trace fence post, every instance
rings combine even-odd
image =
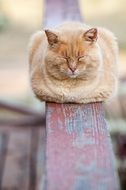
[[[107,124],[104,117],[104,111],[102,102],[97,103],[83,104],[62,104],[50,103],[46,102],[46,131],[47,135],[46,148],[46,170],[45,183],[44,190],[119,190],[118,181],[114,165],[114,159],[112,147]],[[45,19],[44,26],[51,27],[61,23],[65,20],[76,20],[81,21],[81,16],[77,0],[46,0],[46,4]]]

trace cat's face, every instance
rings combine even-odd
[[[96,41],[98,36],[97,31],[98,30],[93,28],[85,32],[68,33],[60,34],[61,33],[55,34],[55,33],[48,30],[45,31],[49,45],[49,46],[45,60],[47,72],[54,77],[60,80],[67,79],[80,79],[87,80],[92,77],[95,77],[100,69],[102,62],[101,53]]]

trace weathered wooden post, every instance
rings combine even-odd
[[[108,127],[104,117],[104,111],[102,102],[97,103],[83,104],[62,104],[50,103],[46,102],[46,129],[47,133],[46,158],[46,177],[44,190],[119,190],[117,175],[114,166],[114,160],[112,147],[108,130]],[[45,22],[44,25],[48,28],[59,24],[65,20],[81,20],[79,8],[77,0],[46,0]]]

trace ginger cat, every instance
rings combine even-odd
[[[29,55],[30,75],[32,88],[35,94],[40,100],[44,101],[62,103],[70,102],[79,103],[86,103],[93,102],[104,101],[108,99],[114,95],[117,89],[118,77],[117,69],[118,55],[118,49],[115,37],[111,32],[103,28],[92,28],[82,23],[76,22],[68,22],[62,24],[54,29],[48,30],[39,31],[33,36],[31,41]]]

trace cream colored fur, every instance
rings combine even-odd
[[[31,85],[33,90],[35,94],[40,100],[45,101],[61,103],[69,102],[80,103],[87,103],[91,102],[104,101],[111,98],[117,92],[118,76],[117,66],[118,64],[118,49],[115,37],[111,32],[103,28],[97,28],[98,36],[97,41],[92,43],[95,43],[95,49],[91,56],[95,56],[96,50],[99,55],[99,67],[96,72],[92,75],[85,80],[85,77],[79,78],[78,77],[72,78],[70,77],[61,79],[63,78],[54,77],[54,75],[60,76],[58,72],[56,75],[55,71],[51,76],[51,69],[49,69],[49,64],[46,65],[45,57],[47,56],[48,51],[50,51],[49,57],[54,55],[54,53],[51,54],[51,50],[50,50],[47,38],[45,31],[39,31],[33,35],[30,43],[29,58],[30,73]],[[82,23],[74,22],[70,22],[68,23],[64,23],[52,30],[58,35],[61,35],[62,40],[68,43],[74,43],[74,39],[77,34],[83,33],[92,28]],[[65,64],[63,69],[67,67]],[[84,46],[87,47],[87,45]]]

